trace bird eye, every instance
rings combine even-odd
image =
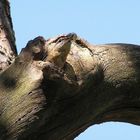
[[[63,40],[60,39],[56,42],[59,43]]]

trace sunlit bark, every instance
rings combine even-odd
[[[72,140],[89,126],[108,121],[120,121],[132,123],[139,125],[140,121],[139,117],[140,113],[140,50],[139,46],[128,44],[118,44],[96,45],[92,45],[90,44],[73,33],[46,40],[42,37],[38,37],[28,42],[26,46],[18,56],[17,54],[15,44],[15,39],[10,15],[8,2],[5,0],[0,0],[0,71],[1,69],[0,78],[0,140]]]

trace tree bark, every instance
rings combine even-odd
[[[138,45],[124,44],[116,44],[94,45],[90,44],[73,33],[46,40],[42,37],[38,37],[28,42],[26,46],[18,56],[17,54],[13,29],[9,9],[9,3],[5,0],[1,0],[0,4],[0,66],[1,70],[0,77],[0,140],[72,140],[89,126],[108,121],[119,121],[131,123],[139,125],[140,121],[139,117],[140,113],[140,49]]]
[[[2,70],[6,68],[12,63],[14,59],[17,54],[16,46],[15,45],[15,40],[13,28],[10,14],[10,9],[8,0],[1,0],[0,3],[0,70]]]

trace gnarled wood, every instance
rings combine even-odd
[[[42,37],[38,37],[33,40],[29,41],[27,45],[15,59],[16,53],[14,42],[14,34],[9,13],[7,12],[8,2],[4,0],[0,1],[0,20],[1,28],[0,37],[0,59],[2,72],[0,74],[0,140],[71,140],[91,125],[109,121],[121,121],[140,125],[140,118],[139,120],[140,111],[140,47],[136,45],[126,44],[116,44],[96,45],[92,45],[82,39],[73,33],[46,40]]]

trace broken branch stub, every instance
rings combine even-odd
[[[46,96],[45,96],[40,88],[43,78],[43,70],[46,69],[47,71],[46,70],[48,76],[47,78],[51,77],[55,77],[54,75],[58,74],[60,79],[62,78],[63,80],[63,74],[61,70],[65,62],[70,49],[71,38],[69,34],[68,36],[64,37],[67,39],[62,41],[57,41],[59,42],[53,49],[52,54],[51,52],[46,50],[45,45],[46,43],[44,38],[40,37],[36,38],[28,43],[26,47],[22,50],[18,57],[16,58],[14,63],[10,65],[7,69],[0,74],[0,100],[1,98],[0,109],[1,114],[0,117],[0,123],[1,123],[5,124],[5,128],[8,132],[1,137],[5,138],[10,137],[10,139],[14,139],[17,135],[21,135],[25,130],[26,125],[29,124],[28,125],[36,120],[36,114],[38,111],[43,109],[43,107],[46,103]],[[20,104],[23,103],[23,100],[26,100],[26,105],[30,105],[21,107]],[[17,112],[22,115],[15,115],[16,111]],[[32,114],[28,115],[28,112],[32,112]],[[21,125],[19,124],[23,122],[23,126],[19,126]],[[56,78],[52,78],[52,79],[57,81]],[[53,57],[49,56],[53,54]],[[35,93],[34,95],[29,93]],[[46,85],[47,87],[47,83],[45,83]],[[31,122],[28,120],[32,120]],[[1,130],[0,134],[2,134]],[[37,92],[40,91],[42,92]]]
[[[35,126],[30,132],[24,127],[30,126],[28,127],[39,125],[40,128],[46,122],[42,122],[42,114],[43,116],[43,121],[46,120],[47,121],[48,116],[53,115],[58,112],[64,109],[64,104],[66,105],[68,104],[64,101],[70,97],[69,104],[72,99],[78,95],[80,96],[85,93],[86,88],[88,87],[87,93],[92,88],[99,83],[99,81],[103,78],[101,69],[100,64],[97,63],[96,58],[93,57],[93,52],[84,41],[79,38],[76,34],[72,33],[72,34],[63,35],[46,41],[43,37],[38,37],[33,40],[29,41],[27,45],[21,52],[12,65],[10,65],[8,69],[1,73],[0,78],[0,86],[2,101],[0,104],[0,112],[2,112],[0,118],[1,122],[5,123],[7,119],[6,127],[8,133],[8,137],[13,138],[18,137],[20,134],[24,137],[31,134],[33,131],[37,131]],[[44,111],[49,112],[45,107],[55,103],[53,110],[51,114],[47,113],[44,115],[39,111]],[[17,112],[21,114],[20,116],[14,115]],[[19,104],[23,102],[23,109]],[[29,112],[32,112],[31,115],[28,115]],[[57,103],[61,100],[61,104]],[[23,126],[19,125],[23,122]],[[40,120],[35,118],[40,117]],[[54,107],[58,104],[57,108]],[[8,83],[4,82],[8,80]]]

